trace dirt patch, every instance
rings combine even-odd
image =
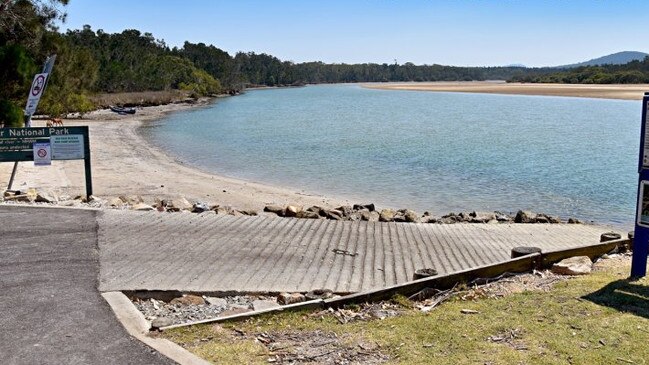
[[[380,302],[376,303],[367,303],[359,305],[352,305],[337,309],[330,308],[309,315],[310,317],[321,318],[327,316],[332,316],[342,324],[358,321],[381,320],[386,318],[395,317],[403,313],[403,309],[400,305],[389,302]]]
[[[341,335],[331,332],[317,330],[313,331],[288,331],[266,332],[247,334],[235,330],[235,335],[240,338],[251,339],[260,343],[267,349],[267,362],[277,364],[301,364],[306,363],[329,364],[381,364],[387,362],[390,357],[382,353],[378,345],[353,338],[351,335]]]

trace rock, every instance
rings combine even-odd
[[[136,203],[132,208],[132,210],[141,211],[151,211],[155,209],[149,205],[142,203]]]
[[[311,206],[305,211],[314,212],[321,216],[322,217],[326,217],[326,211],[324,208],[317,206]]]
[[[621,235],[619,233],[613,232],[607,232],[600,235],[600,242],[606,242],[614,240],[618,240],[621,239]]]
[[[170,203],[170,210],[178,211],[183,210],[191,210],[193,207],[193,205],[183,197],[180,198],[172,199]]]
[[[405,213],[406,213],[406,209],[400,209],[396,211],[392,220],[395,222],[406,222]]]
[[[139,203],[144,203],[144,201],[142,197],[140,196],[121,196],[119,197],[125,204],[134,205],[135,205]]]
[[[287,293],[283,292],[285,293],[280,293],[277,298],[277,301],[279,304],[286,305],[298,303],[306,301],[306,296],[300,293]]]
[[[549,222],[553,224],[557,224],[561,223],[561,219],[559,217],[553,216],[548,216]]]
[[[284,211],[284,215],[287,217],[296,217],[296,216],[299,211],[301,211],[301,208],[298,207],[293,205],[288,205]]]
[[[297,218],[316,219],[320,219],[321,217],[317,212],[309,211],[299,211],[296,216]]]
[[[475,212],[471,213],[472,218],[470,220],[471,223],[479,223],[477,224],[483,223],[487,223],[491,221],[496,219],[495,214],[491,213],[482,213]]]
[[[551,271],[556,274],[563,275],[586,275],[591,273],[592,269],[592,262],[589,257],[585,256],[575,256],[561,261],[553,265]]]
[[[205,300],[209,305],[223,308],[227,307],[227,303],[226,299],[222,298],[214,297],[206,297]]]
[[[156,330],[160,328],[169,326],[173,324],[173,322],[170,318],[164,317],[158,317],[151,322],[151,328],[152,330]]]
[[[568,220],[568,224],[581,224],[581,221],[575,218],[569,218]]]
[[[394,210],[390,209],[382,209],[379,216],[379,221],[384,222],[392,222],[394,219],[396,213]]]
[[[499,222],[507,222],[511,221],[511,217],[508,216],[508,215],[496,212],[495,217],[495,219]]]
[[[317,289],[309,292],[305,294],[306,299],[311,300],[324,299],[328,299],[332,297],[333,296],[333,292],[331,290],[327,289]]]
[[[16,195],[3,198],[6,200],[11,200],[19,202],[30,202],[32,201],[29,196],[28,194],[18,194]]]
[[[264,207],[264,212],[267,212],[274,213],[278,215],[283,216],[284,214],[284,208],[280,206],[274,205],[268,205]]]
[[[110,200],[109,201],[108,203],[110,207],[119,208],[120,208],[124,205],[124,201],[120,198],[114,198]]]
[[[550,223],[550,221],[548,217],[544,215],[540,214],[538,215],[537,215],[534,221],[536,222],[534,223],[546,224]]]
[[[257,311],[278,308],[281,306],[275,301],[263,300],[256,300],[252,302],[253,310]]]
[[[202,297],[194,295],[188,294],[189,295],[184,295],[181,297],[172,299],[169,304],[176,305],[204,305],[205,301]]]
[[[201,213],[209,210],[209,206],[206,203],[198,202],[194,204],[193,205],[191,209],[192,213]]]
[[[420,218],[420,222],[423,223],[437,223],[438,221],[438,219],[432,216],[428,215],[429,216],[424,216]]]
[[[257,216],[258,214],[256,210],[252,209],[246,209],[242,210],[239,210],[237,211],[243,215],[250,216]]]
[[[370,212],[371,212],[375,211],[375,205],[372,203],[368,204],[354,204],[353,206],[353,210],[361,210],[366,209]]]
[[[536,214],[532,212],[519,210],[516,215],[514,219],[515,224],[516,223],[533,223],[536,217]]]
[[[230,214],[230,210],[229,207],[222,207],[220,206],[213,210],[217,215],[226,215]]]
[[[418,223],[419,221],[419,217],[417,213],[415,211],[407,209],[406,211],[405,209],[404,215],[405,221],[411,223]]]
[[[337,210],[333,209],[335,210],[330,210],[326,211],[326,218],[334,220],[342,220],[343,218],[343,214],[341,211]]]
[[[432,268],[427,268],[423,269],[417,269],[413,275],[413,280],[417,280],[423,278],[434,276],[438,275],[438,271]]]
[[[56,203],[58,200],[54,194],[43,192],[41,192],[36,194],[35,200],[36,202],[49,203]]]
[[[462,218],[454,213],[451,212],[451,213],[445,215],[441,217],[441,222],[446,224],[460,222],[458,221],[462,221]]]
[[[341,206],[337,208],[336,209],[336,210],[341,212],[341,216],[344,218],[348,218],[353,212],[354,211],[352,207],[350,206]]]

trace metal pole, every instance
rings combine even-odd
[[[17,160],[14,164],[10,179],[9,181],[7,190],[11,190],[12,189],[12,185],[14,180],[18,165],[18,161]]]

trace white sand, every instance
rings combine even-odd
[[[487,81],[470,82],[421,82],[369,83],[363,84],[364,87],[376,89],[397,90],[452,92],[485,93],[554,96],[580,97],[633,100],[642,100],[645,91],[649,91],[649,84],[599,84],[595,85],[589,84],[543,84],[521,83],[511,83]]]

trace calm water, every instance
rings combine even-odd
[[[220,100],[209,108],[174,114],[165,120],[153,123],[144,131],[154,142],[188,163],[216,173],[275,185],[291,187],[296,190],[374,202],[381,207],[406,207],[438,214],[470,210],[507,211],[526,209],[627,227],[633,225],[641,108],[641,102],[574,98],[370,90],[354,85],[328,85],[301,88],[251,91],[244,95]]]

